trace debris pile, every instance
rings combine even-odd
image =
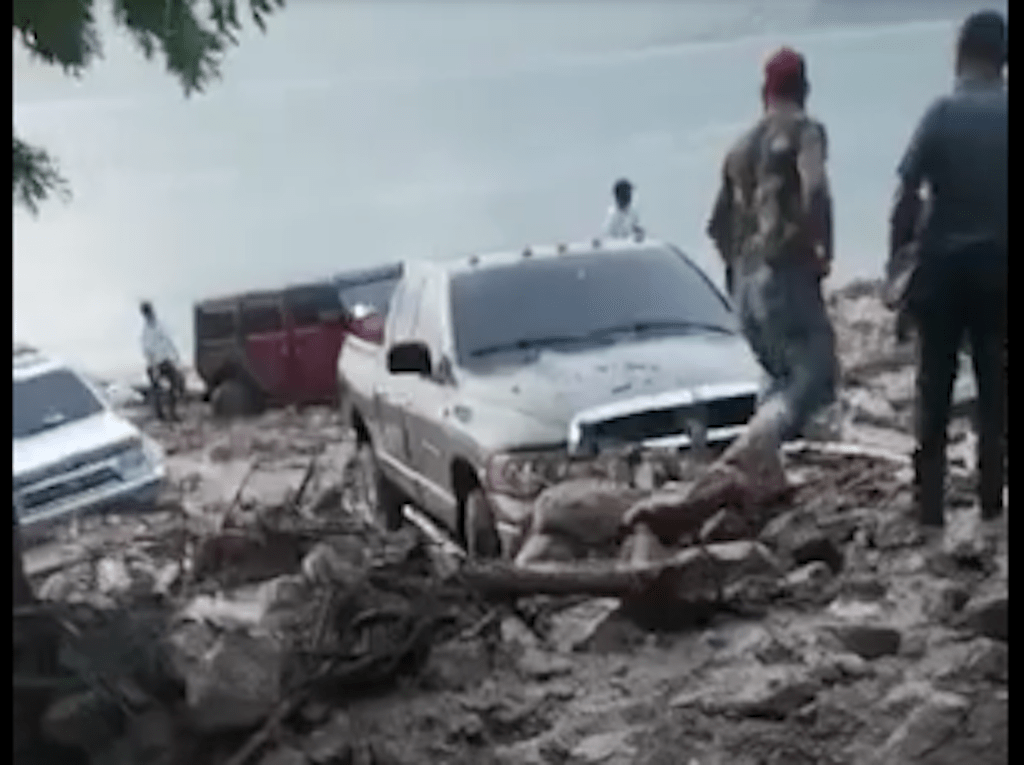
[[[924,536],[910,515],[909,423],[912,375],[873,285],[854,285],[831,300],[843,356],[842,443],[805,442],[788,447],[778,463],[715,469],[652,453],[626,471],[613,458],[602,475],[579,476],[553,489],[537,504],[514,563],[455,565],[412,528],[385,535],[349,511],[345,466],[354,449],[348,434],[330,411],[273,412],[249,423],[209,423],[195,410],[179,426],[143,423],[168,449],[172,486],[153,514],[84,525],[68,538],[25,555],[39,604],[15,611],[15,746],[36,747],[24,762],[285,764],[603,765],[862,765],[931,765],[1008,761],[1008,574],[1005,527],[981,530],[974,509],[969,438],[961,435],[962,460],[951,476],[951,527],[943,541]]]

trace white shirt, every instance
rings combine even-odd
[[[632,207],[623,210],[613,205],[609,210],[605,223],[603,233],[605,237],[616,239],[632,238],[643,234],[636,212]]]
[[[142,337],[142,345],[147,367],[154,367],[164,362],[178,363],[178,355],[175,347],[169,336],[159,322],[155,320],[151,322],[145,322]]]

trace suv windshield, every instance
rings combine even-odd
[[[13,438],[22,438],[99,413],[104,407],[97,398],[76,375],[66,370],[56,370],[32,378],[13,381]]]
[[[457,274],[451,280],[451,301],[457,359],[467,366],[494,354],[546,347],[568,350],[627,337],[736,331],[736,320],[724,300],[698,268],[682,255],[667,248],[637,252],[601,252],[590,255],[524,260],[514,264]]]

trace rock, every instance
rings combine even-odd
[[[424,672],[423,681],[428,687],[449,690],[463,690],[477,684],[490,674],[490,658],[484,644],[478,640],[471,641],[451,641],[432,647]]]
[[[871,602],[881,600],[887,595],[888,585],[876,576],[862,576],[846,578],[841,585],[840,592],[843,597],[850,600],[859,600]]]
[[[314,731],[307,739],[304,746],[305,755],[313,765],[330,765],[346,762],[352,755],[352,743],[354,735],[351,722],[347,714],[338,710],[327,724]]]
[[[574,557],[582,557],[595,550],[615,553],[625,512],[646,493],[629,485],[601,479],[583,478],[564,481],[544,490],[536,500],[527,524],[523,543],[516,557],[517,564],[521,565],[546,558],[547,548],[553,544],[570,549]]]
[[[832,579],[832,572],[829,566],[821,561],[815,561],[792,571],[785,577],[784,586],[790,595],[800,600],[816,600],[825,595],[824,590]]]
[[[1008,642],[1008,608],[1007,595],[1004,593],[975,598],[965,606],[961,625],[979,635],[1004,642]]]
[[[856,625],[835,625],[827,628],[828,632],[835,637],[848,650],[864,659],[871,660],[890,655],[895,655],[899,653],[902,636],[898,630],[888,627],[862,624]]]
[[[914,547],[924,543],[924,537],[920,525],[915,519],[902,514],[888,514],[881,518],[873,531],[871,540],[874,547],[883,550],[891,550],[906,547]]]
[[[122,560],[114,558],[103,558],[96,564],[96,584],[98,591],[105,595],[117,595],[126,593],[132,587],[133,581],[127,565]]]
[[[771,719],[784,719],[815,699],[821,684],[805,669],[789,666],[766,666],[762,667],[732,666],[712,673],[700,689],[679,694],[669,703],[673,707],[697,706],[708,713],[731,713],[744,716]]]
[[[706,544],[721,542],[729,542],[747,538],[750,534],[749,524],[739,515],[727,509],[723,509],[710,518],[703,526],[700,532],[700,539]]]
[[[345,537],[340,540],[330,543],[322,542],[314,546],[302,561],[301,568],[304,578],[311,583],[344,587],[351,587],[363,579],[367,567],[365,545],[352,538]]]
[[[1004,684],[1008,682],[1008,647],[1006,643],[996,641],[986,638],[979,638],[970,645],[969,654],[963,666],[963,673],[967,676]]]
[[[855,389],[845,396],[846,402],[853,417],[853,421],[883,427],[892,427],[898,418],[895,410],[891,403],[883,396],[863,389]]]
[[[214,595],[199,595],[187,604],[180,615],[182,619],[209,624],[224,629],[251,629],[257,627],[264,621],[271,606],[267,591],[256,588],[246,588],[230,593],[218,593]]]
[[[177,734],[175,721],[168,711],[159,707],[154,707],[132,717],[129,722],[127,731],[132,755],[131,761],[137,765],[154,765],[175,762],[176,758]]]
[[[755,541],[734,541],[707,545],[704,550],[719,567],[723,574],[721,582],[724,587],[747,577],[777,577],[782,575],[782,565],[764,545]]]
[[[517,667],[522,674],[531,679],[543,681],[571,673],[573,669],[572,662],[561,656],[534,649],[526,651],[517,662]]]
[[[793,664],[799,661],[799,654],[793,647],[783,642],[770,633],[766,632],[759,636],[749,650],[756,659],[763,664],[768,665]]]
[[[540,646],[540,640],[521,619],[515,616],[508,616],[501,621],[500,628],[501,640],[504,645],[511,647],[513,651],[521,653],[532,649],[536,651]]]
[[[571,751],[571,757],[585,763],[609,763],[613,762],[632,763],[637,750],[627,742],[633,731],[630,729],[592,735],[579,742]]]
[[[280,701],[283,662],[282,649],[276,642],[266,637],[255,637],[240,633],[229,633],[219,637],[210,651],[188,666],[186,678],[186,700],[191,719],[197,728],[208,732],[247,728],[263,720]]]
[[[259,765],[309,765],[309,761],[302,751],[287,746],[283,746],[273,750],[259,760]]]
[[[615,623],[620,604],[617,599],[592,599],[552,615],[548,638],[558,651],[566,653],[596,647],[615,650],[616,646],[615,633],[619,631]]]
[[[970,702],[964,697],[949,693],[933,693],[929,699],[912,711],[904,722],[893,732],[889,738],[874,754],[871,765],[908,765],[927,762],[926,757],[956,737],[964,724],[970,709]]]
[[[838,598],[829,605],[827,610],[829,614],[843,620],[852,621],[859,621],[879,616],[883,613],[882,607],[876,602],[867,602],[854,599]]]
[[[965,587],[954,581],[940,581],[934,592],[928,594],[925,608],[928,615],[937,621],[946,622],[952,619],[961,612],[968,602],[970,597],[969,593]]]
[[[872,675],[872,666],[856,653],[845,653],[828,654],[820,658],[812,672],[812,677],[822,683],[831,684],[852,680],[856,680]]]
[[[817,561],[821,561],[829,565],[834,573],[841,571],[844,563],[844,557],[831,537],[817,526],[814,514],[803,510],[792,510],[781,514],[768,523],[758,538],[787,560],[797,566]]]
[[[118,735],[118,710],[112,702],[93,691],[84,691],[59,698],[47,709],[40,724],[43,735],[53,742],[90,753],[97,753],[108,747]]]
[[[991,570],[996,551],[993,540],[983,533],[979,514],[972,512],[949,513],[949,521],[944,531],[942,547],[943,553],[959,565]]]

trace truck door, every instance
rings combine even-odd
[[[451,479],[451,438],[448,432],[447,420],[451,402],[455,394],[454,379],[451,375],[449,345],[446,341],[448,323],[446,319],[447,298],[441,279],[433,278],[428,280],[420,305],[413,334],[415,340],[422,342],[429,348],[433,367],[431,376],[413,377],[414,392],[409,403],[406,418],[413,465],[420,480],[422,508],[452,529],[456,529],[458,510]]]
[[[288,316],[293,367],[290,375],[289,388],[295,401],[303,403],[326,403],[334,401],[337,393],[337,362],[344,334],[344,318],[336,289],[329,284],[290,288],[285,294],[285,303]]]
[[[423,283],[421,278],[410,275],[401,282],[394,296],[386,329],[384,351],[380,354],[381,368],[374,392],[374,397],[377,419],[380,424],[380,434],[377,452],[386,475],[399,486],[414,503],[420,503],[420,489],[413,464],[407,421],[407,413],[416,389],[416,378],[411,375],[389,373],[387,367],[387,350],[397,344],[411,339],[421,298]]]
[[[246,297],[242,302],[240,327],[245,346],[247,365],[267,398],[276,402],[286,401],[291,357],[280,297],[276,295]]]

